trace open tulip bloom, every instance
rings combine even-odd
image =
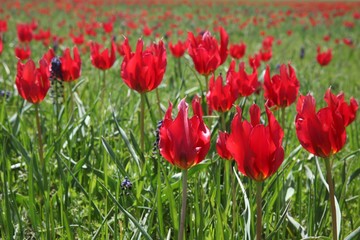
[[[227,47],[229,39],[228,35],[224,29],[220,26],[220,43],[207,31],[201,35],[195,38],[194,34],[191,32],[188,33],[188,38],[189,42],[188,51],[189,54],[193,60],[195,67],[199,74],[207,76],[215,71],[219,66],[225,62],[228,54]]]
[[[178,240],[183,239],[186,210],[187,188],[187,169],[199,163],[204,159],[210,148],[210,131],[204,123],[202,117],[203,115],[199,98],[195,96],[192,102],[193,113],[193,117],[189,119],[188,116],[188,106],[184,99],[181,100],[178,106],[178,115],[174,120],[171,115],[172,109],[172,105],[171,103],[166,113],[161,127],[160,128],[160,135],[159,146],[160,154],[170,163],[182,169],[182,184],[183,188],[180,226]]]
[[[336,96],[331,93],[331,89],[328,89],[324,98],[328,106],[321,109],[317,112],[316,111],[315,98],[309,94],[305,96],[300,96],[297,105],[297,113],[295,121],[296,129],[296,133],[300,143],[306,150],[315,155],[320,157],[325,158],[326,171],[330,202],[331,207],[333,239],[338,239],[337,221],[335,203],[335,197],[334,186],[331,173],[332,165],[330,157],[340,151],[343,147],[346,141],[346,127],[355,120],[358,105],[357,101],[353,98],[350,99],[350,104],[347,104],[344,99],[344,94],[342,93]]]
[[[261,218],[262,220],[262,199],[261,195],[262,191],[262,182],[274,174],[281,165],[284,159],[284,151],[282,144],[284,133],[281,127],[270,110],[266,107],[266,112],[268,119],[268,125],[266,126],[260,123],[260,108],[255,103],[249,108],[251,122],[242,119],[242,110],[237,106],[237,112],[231,124],[231,131],[226,143],[227,149],[233,157],[237,164],[239,171],[246,176],[247,176],[256,181],[257,189],[256,196],[257,210],[256,233],[256,238],[257,240],[261,239],[262,231]]]

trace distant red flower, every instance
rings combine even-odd
[[[211,76],[209,83],[209,87],[208,92],[206,96],[207,103],[209,107],[210,112],[213,110],[220,112],[224,112],[229,111],[236,100],[238,95],[237,89],[231,86],[232,82],[229,82],[224,85],[223,83],[223,79],[221,75],[218,76],[216,80],[215,79],[214,75]]]
[[[236,44],[230,45],[230,47],[229,52],[231,57],[235,59],[239,59],[243,57],[244,56],[246,51],[246,47],[245,43],[239,43],[241,44]]]
[[[256,68],[253,68],[253,73],[248,75],[245,71],[245,63],[243,62],[242,61],[239,65],[239,70],[237,73],[235,70],[235,61],[232,61],[230,65],[229,69],[227,73],[227,82],[231,82],[231,86],[233,86],[239,94],[240,96],[244,97],[248,96],[252,94],[256,91],[260,84],[259,80],[258,82],[257,72]]]
[[[14,52],[15,50],[15,56],[19,59],[23,61],[23,60],[27,60],[30,56],[31,54],[31,50],[29,46],[25,46],[27,47],[15,47]]]
[[[295,121],[296,129],[296,133],[300,143],[309,152],[320,157],[328,157],[336,153],[342,149],[346,141],[346,134],[345,127],[355,120],[358,104],[355,99],[351,98],[348,105],[344,100],[344,94],[342,93],[336,96],[332,94],[330,89],[328,89],[324,98],[328,106],[321,109],[316,113],[316,105],[314,97],[309,94],[305,96],[300,96],[297,103],[297,113]]]
[[[8,30],[7,25],[7,21],[5,20],[0,20],[0,33],[3,33],[7,31]]]
[[[261,64],[260,60],[261,62],[261,58],[260,54],[255,53],[253,56],[249,56],[249,64],[252,68],[256,68],[257,70],[258,66],[259,68]]]
[[[328,51],[322,52],[321,51],[320,47],[318,47],[317,50],[317,61],[321,66],[325,66],[329,64],[332,59],[332,50],[330,49],[326,50]]]
[[[167,63],[166,54],[166,50],[164,45],[161,39],[158,44],[153,44],[148,47],[143,51],[143,40],[141,39],[138,40],[135,52],[132,52],[127,37],[123,45],[124,57],[123,61],[121,65],[121,76],[124,83],[132,89],[140,93],[149,92],[156,88],[161,82],[163,78],[166,68]]]
[[[328,42],[331,38],[331,36],[329,35],[325,35],[323,38],[324,41]]]
[[[189,119],[188,116],[188,106],[184,99],[179,103],[178,108],[179,111],[177,116],[174,120],[171,115],[172,109],[172,105],[171,103],[165,115],[160,131],[160,139],[159,144],[160,154],[170,163],[182,169],[187,169],[199,163],[204,159],[210,148],[210,131],[204,123],[203,120],[203,114],[201,108],[200,100],[197,96],[192,100],[193,117]]]
[[[113,31],[113,27],[114,23],[111,21],[106,22],[102,23],[102,27],[103,27],[105,33],[112,33]]]
[[[85,41],[84,36],[83,34],[76,35],[72,34],[70,34],[72,40],[74,44],[78,45],[82,45],[84,42]]]
[[[287,30],[286,32],[288,36],[291,36],[293,32],[292,30]]]
[[[281,127],[270,110],[266,107],[266,112],[268,119],[268,125],[266,126],[260,123],[260,108],[254,103],[249,109],[251,121],[243,120],[241,109],[237,106],[237,112],[231,124],[231,131],[226,143],[227,148],[237,163],[238,169],[241,173],[257,181],[263,181],[275,173],[282,163],[284,159],[284,151],[282,144],[284,133]]]
[[[1,38],[0,39],[0,56],[2,54],[3,48],[3,42]]]
[[[39,61],[40,67],[36,69],[35,63],[31,59],[24,64],[19,61],[17,65],[16,86],[21,97],[26,100],[34,104],[40,103],[45,97],[47,93],[50,86],[49,76],[48,71],[48,65],[45,60],[42,59]]]
[[[266,49],[261,49],[259,53],[261,60],[261,61],[265,62],[269,61],[272,57],[272,49],[270,48]]]
[[[262,47],[263,49],[267,49],[272,48],[273,43],[274,39],[274,37],[272,36],[268,36],[264,38],[262,42]]]
[[[66,82],[74,81],[75,80],[79,78],[81,73],[81,61],[79,53],[77,48],[76,45],[73,49],[73,54],[74,58],[73,59],[71,58],[70,49],[68,48],[65,49],[62,56],[60,58],[61,64],[62,80]]]
[[[105,49],[101,52],[99,51],[103,49],[103,48],[100,44],[95,42],[91,42],[90,47],[91,57],[91,61],[92,65],[99,69],[104,70],[111,68],[114,63],[116,59],[115,53],[115,49],[116,47],[114,42],[112,40],[111,44],[110,49]]]
[[[343,38],[343,43],[351,47],[353,46],[353,42],[351,38]]]
[[[26,24],[17,24],[17,35],[19,42],[30,42],[32,40],[33,36],[33,30],[31,26],[32,25]]]
[[[183,56],[188,46],[188,42],[187,41],[181,42],[179,39],[178,42],[175,44],[173,45],[170,41],[169,44],[169,48],[171,53],[174,57],[179,58]]]
[[[280,74],[276,74],[271,79],[270,74],[270,70],[269,66],[266,67],[266,71],[264,77],[264,96],[267,101],[266,105],[269,107],[276,106],[280,108],[284,108],[292,104],[296,100],[300,86],[299,82],[296,76],[294,69],[288,63],[288,71],[285,64],[280,65]]]
[[[152,34],[152,30],[153,29],[149,28],[146,24],[143,29],[143,32],[144,36],[150,36]]]
[[[233,158],[231,154],[228,150],[226,146],[226,143],[229,136],[229,134],[225,132],[219,131],[219,133],[218,137],[216,141],[216,148],[217,152],[221,158],[228,160],[234,159]]]
[[[201,35],[199,35],[196,39],[191,31],[188,33],[188,37],[189,43],[188,52],[193,60],[195,67],[199,74],[207,76],[215,71],[220,65],[226,61],[227,55],[228,35],[224,29],[220,26],[220,46],[216,39],[207,31]]]

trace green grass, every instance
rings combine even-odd
[[[160,97],[161,112],[158,108],[156,91],[146,94],[145,117],[145,151],[140,151],[140,95],[127,87],[120,78],[120,67],[122,59],[119,55],[114,65],[106,74],[107,87],[104,100],[100,92],[102,75],[91,65],[89,51],[81,55],[83,65],[80,79],[73,83],[65,85],[65,100],[57,117],[49,96],[40,105],[41,125],[43,136],[46,172],[40,165],[35,117],[35,107],[21,99],[14,87],[17,61],[13,53],[13,47],[17,44],[15,23],[32,20],[25,13],[12,8],[1,16],[10,15],[3,51],[0,57],[0,88],[11,91],[13,95],[9,100],[0,99],[0,239],[176,239],[179,229],[181,205],[181,171],[167,162],[158,154],[152,152],[157,122],[162,119],[170,100],[175,106],[183,96],[190,102],[194,94],[201,95],[199,81],[204,85],[203,78],[196,75],[191,59],[187,54],[181,59],[183,75],[186,87],[181,87],[181,79],[176,78],[174,69],[177,64],[167,48],[167,69],[162,83],[157,90]],[[156,31],[163,36],[166,31],[171,30],[170,23],[176,23],[185,33],[178,38],[186,39],[186,31],[194,31],[197,27],[210,30],[218,39],[218,34],[212,30],[216,15],[228,16],[228,24],[221,23],[229,34],[231,44],[242,40],[247,44],[246,57],[260,48],[262,39],[260,31],[282,40],[282,45],[273,45],[273,57],[270,61],[271,73],[275,73],[276,64],[292,62],[301,85],[300,91],[303,95],[311,91],[316,99],[319,107],[324,105],[323,96],[329,85],[335,93],[344,91],[347,101],[350,96],[358,97],[360,92],[358,59],[360,54],[358,19],[354,29],[347,29],[341,24],[346,20],[353,20],[350,12],[341,17],[335,18],[330,26],[323,24],[305,30],[299,23],[293,24],[291,17],[276,27],[266,28],[266,20],[257,26],[251,24],[243,30],[239,30],[239,24],[233,20],[239,19],[240,23],[253,16],[266,19],[270,12],[286,11],[286,7],[266,7],[236,6],[196,7],[178,6],[170,8],[163,5],[145,6],[128,6],[120,4],[112,7],[97,7],[98,21],[106,21],[105,13],[125,13],[115,23],[115,34],[119,43],[126,31],[122,24],[127,18],[137,22],[139,18],[147,19],[149,26],[154,26],[158,20],[155,16],[161,15],[169,8],[172,14],[183,17],[182,21],[160,20],[162,24]],[[265,239],[331,239],[331,218],[327,192],[322,176],[326,176],[324,160],[317,159],[301,148],[295,133],[294,121],[296,110],[294,104],[286,109],[284,146],[285,150],[285,160],[277,173],[263,183],[263,227]],[[187,211],[185,232],[188,239],[242,239],[255,238],[256,184],[239,173],[233,161],[230,167],[230,177],[226,178],[224,172],[225,162],[218,157],[215,148],[219,116],[215,112],[212,117],[205,116],[205,122],[212,131],[211,149],[203,162],[189,169]],[[333,175],[335,183],[335,192],[341,211],[340,239],[360,239],[360,209],[359,185],[360,165],[360,123],[358,119],[347,128],[347,145],[333,157]],[[75,27],[78,13],[67,13],[54,7],[50,8],[51,16],[37,15],[39,26],[51,29],[52,33],[66,37],[60,48],[74,46],[68,36],[70,25]],[[333,48],[335,54],[329,66],[321,68],[315,61],[317,45]],[[262,93],[246,98],[243,115],[248,119],[248,107],[254,102],[258,103],[264,111]],[[40,42],[31,42],[32,59],[38,60],[47,49]],[[334,38],[352,37],[355,46],[351,48],[343,44],[335,45]],[[128,37],[133,47],[143,32],[137,28]],[[121,184],[127,176],[132,183],[132,189],[122,189]],[[224,74],[230,62],[230,58],[215,72]],[[226,126],[229,128],[235,109],[226,115]],[[326,44],[321,38],[330,32],[333,38]],[[301,46],[305,46],[305,59],[300,59],[299,54]],[[66,26],[59,29],[56,24],[65,18]],[[147,44],[156,39],[152,36],[143,38]],[[192,20],[185,17],[185,12],[194,14]],[[145,9],[149,12],[148,16],[139,17]],[[97,41],[104,35],[99,28]],[[263,63],[258,71],[260,76],[265,67]],[[288,29],[294,30],[291,36],[285,35]],[[170,39],[176,41],[178,37],[174,32]],[[274,114],[280,120],[280,110]],[[228,193],[227,186],[233,186]]]

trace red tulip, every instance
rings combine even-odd
[[[30,47],[26,46],[28,47],[15,47],[14,52],[15,50],[15,56],[19,59],[23,61],[23,60],[27,60],[30,56],[31,55],[31,51]]]
[[[111,21],[107,22],[104,22],[102,25],[103,28],[105,33],[112,33],[113,29],[113,22]]]
[[[272,56],[272,52],[271,48],[267,49],[264,50],[262,48],[259,53],[261,61],[266,62],[270,60]]]
[[[110,50],[108,49],[104,49],[100,54],[100,51],[103,47],[99,44],[95,42],[91,42],[90,48],[91,56],[91,62],[93,66],[102,70],[106,70],[110,68],[114,64],[116,56],[115,55],[115,51],[116,47],[114,42],[112,40]]]
[[[71,34],[70,35],[74,44],[79,45],[83,44],[85,40],[84,37],[84,35],[82,34],[76,35],[78,36]]]
[[[160,154],[170,163],[182,169],[187,169],[199,163],[204,159],[210,148],[210,131],[204,123],[202,118],[203,114],[201,108],[200,99],[196,96],[192,102],[192,106],[194,114],[192,118],[188,119],[188,106],[184,99],[179,103],[178,108],[179,111],[177,117],[173,120],[171,115],[172,109],[172,105],[171,103],[165,115],[160,131],[160,139],[159,144]]]
[[[237,89],[230,85],[233,82],[229,82],[225,85],[223,85],[223,79],[221,75],[218,76],[216,80],[215,79],[214,75],[211,76],[209,83],[209,90],[206,96],[207,103],[209,107],[210,113],[213,110],[220,112],[225,112],[231,109],[232,106],[236,100],[238,95],[237,90],[236,92]]]
[[[262,42],[262,47],[263,49],[267,49],[271,48],[273,44],[274,38],[273,36],[268,36],[264,38]]]
[[[231,132],[226,142],[227,148],[237,163],[239,171],[245,175],[257,181],[262,181],[274,174],[283,162],[284,156],[284,150],[282,146],[282,142],[284,135],[283,131],[279,124],[270,110],[266,107],[266,112],[268,119],[268,125],[266,126],[260,123],[260,108],[254,103],[250,108],[250,115],[251,121],[242,120],[242,114],[241,109],[237,106],[237,113],[231,123]]]
[[[188,46],[188,42],[187,41],[181,42],[179,39],[176,45],[175,43],[174,46],[170,41],[169,46],[169,48],[171,53],[174,57],[179,58],[183,56]]]
[[[321,51],[319,46],[317,49],[317,60],[318,62],[321,66],[325,66],[329,64],[332,58],[332,50],[330,49],[326,50],[328,51],[322,52]]]
[[[5,20],[0,20],[0,33],[3,33],[7,31],[7,21]]]
[[[132,89],[140,93],[149,92],[156,88],[161,82],[163,78],[166,68],[167,63],[166,54],[166,50],[164,45],[161,39],[158,44],[153,44],[148,47],[143,52],[143,43],[142,38],[138,40],[135,52],[131,52],[131,48],[129,45],[127,37],[123,45],[124,57],[121,67],[121,76],[124,83]]]
[[[56,56],[54,51],[51,47],[43,56],[42,59],[46,60],[46,62],[47,62],[49,66],[51,66],[51,62],[54,57]]]
[[[296,100],[300,86],[299,82],[296,76],[294,69],[288,63],[288,72],[284,63],[280,67],[280,74],[277,74],[270,78],[270,71],[269,66],[267,66],[264,78],[264,96],[267,101],[266,105],[269,107],[276,106],[282,108],[286,107],[292,104]]]
[[[149,28],[146,24],[143,29],[143,32],[144,36],[150,36],[152,34],[152,30],[153,29]]]
[[[0,39],[0,56],[2,54],[3,48],[3,43],[1,37]]]
[[[297,103],[297,113],[295,121],[296,129],[296,133],[300,143],[309,152],[320,157],[328,157],[340,151],[344,145],[346,140],[346,134],[345,127],[355,120],[358,104],[355,99],[351,98],[349,105],[344,100],[344,94],[340,94],[336,96],[332,94],[330,89],[328,89],[324,98],[328,106],[321,109],[316,113],[316,105],[314,97],[309,94],[306,96],[300,96]]]
[[[47,93],[50,86],[48,67],[47,62],[43,59],[39,60],[40,67],[36,69],[35,63],[31,59],[24,64],[19,61],[17,67],[16,86],[21,97],[30,102],[34,104],[40,103],[45,97]]]
[[[257,69],[261,64],[261,58],[260,54],[255,53],[253,56],[249,56],[249,64],[252,68],[256,68]]]
[[[66,48],[63,53],[62,57],[60,57],[61,64],[62,78],[63,81],[68,82],[73,81],[79,78],[81,73],[81,61],[79,53],[77,47],[73,47],[73,53],[74,59],[71,58],[70,49]]]
[[[226,61],[227,55],[228,35],[224,29],[220,26],[220,46],[216,39],[207,31],[201,36],[195,38],[192,32],[189,32],[188,35],[189,44],[188,51],[189,54],[193,60],[196,70],[202,75],[207,76],[215,71],[220,65]]]
[[[221,158],[228,160],[233,159],[232,155],[231,154],[228,150],[226,146],[226,143],[229,136],[229,134],[225,132],[219,131],[219,134],[216,143],[216,148],[217,152]]]
[[[246,47],[245,43],[242,43],[238,44],[230,45],[230,47],[229,52],[231,57],[235,59],[239,59],[243,57],[244,56],[246,51]]]
[[[235,61],[232,61],[230,65],[229,69],[227,73],[227,82],[231,82],[231,85],[238,91],[239,95],[245,97],[250,95],[255,92],[260,85],[260,82],[258,81],[257,72],[256,68],[253,68],[253,73],[248,75],[245,71],[245,63],[243,62],[239,64],[239,72],[235,72]]]
[[[33,30],[31,25],[29,24],[17,24],[17,34],[19,42],[29,42],[31,41],[33,37],[33,33],[32,32]]]

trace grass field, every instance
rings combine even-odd
[[[360,4],[356,2],[242,2],[230,1],[226,3],[208,2],[201,4],[159,1],[79,1],[62,0],[52,4],[45,1],[16,1],[5,0],[0,8],[0,32],[2,47],[0,58],[0,181],[0,239],[177,239],[180,227],[184,171],[166,161],[155,146],[158,121],[163,119],[170,102],[175,106],[172,112],[175,119],[178,105],[183,97],[190,106],[194,95],[200,96],[204,110],[204,122],[211,132],[210,149],[204,160],[187,170],[187,203],[184,233],[186,239],[256,239],[256,182],[240,173],[235,161],[223,160],[218,154],[215,146],[219,130],[229,130],[236,111],[234,106],[224,114],[215,111],[208,115],[205,98],[208,79],[198,73],[188,52],[178,59],[171,54],[168,44],[188,39],[188,31],[197,34],[207,30],[220,42],[219,27],[224,27],[229,37],[229,46],[243,42],[247,45],[245,55],[235,63],[245,62],[247,74],[251,72],[248,58],[264,48],[263,40],[272,35],[272,57],[257,68],[259,82],[263,82],[266,65],[270,67],[271,76],[276,75],[281,64],[291,64],[300,83],[299,95],[312,94],[316,100],[317,110],[326,105],[323,97],[329,86],[334,95],[344,91],[346,103],[352,96],[359,101],[360,89]],[[344,147],[329,159],[318,158],[302,148],[295,131],[296,101],[282,110],[273,110],[273,114],[284,130],[284,160],[277,172],[262,183],[262,239],[333,239],[329,196],[326,180],[325,161],[330,161],[338,206],[337,210],[339,239],[360,239],[360,123],[358,118],[346,128],[347,135]],[[15,84],[18,60],[14,53],[16,47],[30,46],[31,58],[38,68],[40,59],[51,47],[59,57],[65,48],[72,49],[77,44],[81,61],[81,75],[76,80],[63,83],[64,102],[54,104],[50,93],[55,87],[49,90],[44,100],[38,104],[32,104],[21,97]],[[120,70],[124,57],[119,54],[126,36],[134,52],[138,38],[143,38],[144,47],[162,40],[166,48],[166,70],[160,85],[154,90],[141,94],[131,89],[123,82]],[[104,72],[91,64],[90,47],[93,40],[109,48],[112,39],[116,45],[116,59],[112,66]],[[250,120],[249,109],[254,102],[260,106],[262,119],[266,122],[264,91],[261,86],[258,92],[236,100],[235,105],[241,106],[244,119]],[[17,36],[18,23],[30,23],[34,37],[30,42],[21,42]],[[328,65],[320,66],[316,60],[318,45],[322,51],[332,48],[332,59]],[[232,58],[229,54],[224,63],[216,69],[215,74],[225,77]],[[102,23],[113,23],[113,29],[105,31]],[[85,41],[74,43],[73,37],[81,35]],[[7,22],[7,28],[2,28],[1,21]],[[48,30],[49,35],[39,33]]]

